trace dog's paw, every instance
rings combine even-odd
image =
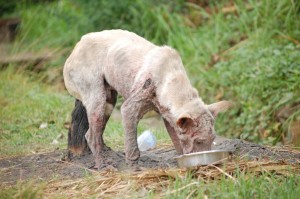
[[[95,169],[99,171],[105,170],[116,171],[117,171],[117,165],[113,159],[109,158],[101,158],[99,161],[99,159],[95,161],[95,165],[94,165],[93,169]]]
[[[143,169],[139,166],[138,161],[127,161],[127,165],[128,165],[130,171],[137,172],[135,171],[140,171]]]

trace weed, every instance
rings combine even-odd
[[[43,191],[45,183],[39,183],[39,184],[33,181],[25,182],[21,182],[20,180],[16,186],[8,188],[2,189],[1,188],[0,194],[0,198],[7,199],[7,198],[22,199],[38,199],[43,198],[44,193]]]

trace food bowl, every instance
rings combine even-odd
[[[187,168],[196,166],[214,164],[219,164],[229,159],[231,154],[231,151],[223,150],[213,150],[209,151],[205,151],[192,153],[188,154],[185,154],[175,157],[176,161],[177,160],[179,167],[187,167]]]

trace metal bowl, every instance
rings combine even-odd
[[[201,165],[218,164],[219,164],[229,159],[231,152],[232,151],[222,150],[213,150],[209,151],[205,151],[187,154],[185,154],[175,157],[176,161],[177,160],[179,167],[192,167]]]

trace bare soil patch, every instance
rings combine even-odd
[[[0,159],[0,186],[13,185],[20,180],[33,180],[31,179],[46,181],[55,177],[65,179],[72,179],[84,177],[92,171],[88,168],[93,165],[93,158],[91,154],[86,154],[82,156],[72,157],[70,161],[65,160],[66,149],[52,152],[19,157]],[[258,160],[268,162],[283,162],[286,164],[291,164],[300,166],[300,151],[284,147],[268,147],[236,139],[232,140],[219,138],[213,149],[225,149],[233,151],[233,154],[236,159],[251,160]],[[176,155],[175,149],[170,146],[163,146],[150,151],[142,152],[139,161],[140,166],[145,169],[176,168],[177,164],[174,158]],[[125,163],[125,154],[121,151],[114,152],[116,151],[110,150],[107,154],[117,166],[118,171],[127,171],[128,169]]]
[[[80,156],[75,156],[70,160],[66,160],[67,149],[57,151],[20,157],[6,158],[0,160],[0,185],[11,185],[16,184],[17,181],[22,180],[36,179],[39,180],[46,180],[55,177],[67,179],[80,178],[91,172],[90,168],[93,164],[93,158],[91,153]],[[158,148],[150,151],[142,152],[139,161],[139,165],[143,168],[170,168],[178,166],[174,158],[175,154],[175,149],[168,147],[161,148]],[[125,162],[125,154],[121,151],[116,152],[112,150],[106,154],[117,166],[118,171],[124,171],[129,170]]]

